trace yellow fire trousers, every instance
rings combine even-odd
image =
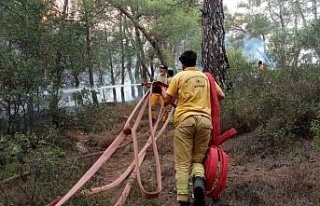
[[[161,107],[165,106],[164,105],[164,102],[162,96],[159,94],[153,93],[151,96],[151,103],[152,115],[152,119],[155,120],[157,119],[157,105],[159,102]],[[164,112],[162,117],[162,121],[166,121],[166,120],[168,117],[168,110],[165,108],[163,112]]]
[[[211,120],[207,117],[199,115],[200,116],[190,116],[183,120],[176,128],[174,134],[174,155],[176,175],[175,176],[176,180],[177,194],[177,201],[189,201],[189,179],[190,175],[204,177],[204,170],[203,161],[207,151],[210,138],[210,134],[212,127]]]

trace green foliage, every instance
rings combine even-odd
[[[175,41],[183,39],[184,35],[191,35],[196,38],[201,32],[199,25],[200,17],[200,12],[197,10],[191,8],[187,9],[188,11],[186,16],[186,11],[181,8],[175,8],[175,11],[170,11],[172,7],[167,9],[166,15],[160,16],[156,19],[154,23],[154,27],[152,28],[151,32],[157,34],[161,38],[165,37],[170,41]],[[173,22],[169,25],[168,22]]]
[[[310,129],[313,136],[313,148],[318,151],[320,150],[320,120],[314,120],[311,122]]]
[[[232,49],[228,49],[227,54],[231,70],[234,69],[239,69],[245,71],[253,71],[257,66],[256,62],[248,60],[244,55],[244,53],[240,50]]]
[[[279,69],[292,67],[296,67],[301,64],[308,65],[313,64],[317,61],[319,61],[319,34],[319,30],[318,17],[316,12],[309,12],[317,10],[317,4],[307,5],[307,2],[301,1],[279,0],[268,1],[264,0],[253,0],[249,1],[245,1],[239,4],[240,12],[234,14],[226,13],[226,23],[225,29],[232,32],[232,38],[229,40],[234,48],[241,48],[241,40],[247,36],[259,38],[265,43],[266,52],[270,55],[277,65]]]
[[[293,70],[268,70],[264,72],[257,71],[254,66],[248,69],[249,63],[240,62],[238,65],[235,61],[231,64],[236,68],[228,69],[228,80],[232,83],[233,87],[227,91],[226,98],[222,103],[222,112],[223,122],[227,128],[231,126],[235,126],[239,133],[250,132],[256,131],[263,134],[261,137],[266,145],[284,145],[302,138],[307,140],[314,135],[315,128],[314,121],[318,119],[318,112],[320,103],[320,99],[318,93],[320,89],[318,78],[319,72],[317,68],[296,68]]]
[[[168,63],[173,66],[175,62],[169,56],[177,56],[176,52],[182,49],[192,49],[200,51],[201,43],[201,27],[200,22],[201,14],[198,6],[192,6],[187,2],[170,0],[160,1],[138,0],[140,1],[124,0],[122,1],[112,1],[112,3],[115,7],[127,5],[131,9],[135,17],[138,16],[138,18],[133,20],[144,28],[145,28],[149,35],[163,47],[165,56]]]
[[[49,117],[56,126],[63,125],[65,120],[63,117],[64,109],[59,108],[59,90],[66,86],[78,86],[83,75],[89,68],[105,77],[109,77],[110,67],[114,69],[115,83],[121,78],[119,63],[121,63],[120,50],[124,38],[130,42],[123,55],[125,65],[129,59],[133,63],[127,66],[132,68],[136,57],[141,59],[146,67],[157,62],[157,60],[144,58],[139,47],[134,46],[136,41],[135,30],[132,19],[125,18],[123,23],[125,36],[121,36],[119,32],[120,23],[117,16],[107,13],[111,10],[117,12],[117,6],[123,6],[130,11],[139,25],[143,26],[148,34],[164,48],[163,55],[171,66],[175,65],[177,53],[186,48],[193,49],[200,51],[201,43],[200,14],[198,5],[192,6],[187,2],[170,0],[162,1],[116,1],[104,2],[87,0],[72,8],[68,8],[66,13],[61,9],[54,7],[52,1],[30,0],[32,1],[8,1],[0,4],[1,16],[0,23],[1,27],[0,36],[0,98],[6,110],[8,121],[4,121],[1,130],[10,133],[32,131],[37,130],[36,125],[42,126],[42,112],[48,115],[44,124],[49,124]],[[83,99],[86,94],[74,94],[79,104],[84,104]],[[150,49],[150,45],[143,41],[141,47]],[[99,77],[101,85],[108,83]],[[141,70],[137,63],[137,71]],[[12,113],[9,108],[15,108]],[[44,91],[50,95],[43,95]],[[31,116],[35,122],[30,121]],[[184,41],[183,48],[180,45]]]
[[[64,123],[63,128],[69,128],[67,129],[75,128],[83,130],[84,133],[98,133],[106,130],[110,130],[113,127],[115,115],[113,109],[108,106],[109,105],[97,107],[94,105],[89,105],[87,106],[82,108],[80,111],[73,115],[66,117],[67,119]]]
[[[7,136],[0,136],[0,178],[4,180],[15,175],[28,171],[28,175],[1,185],[2,191],[0,195],[0,205],[10,205],[23,206],[28,205],[36,206],[45,205],[54,199],[64,191],[69,190],[74,183],[78,180],[88,167],[87,163],[83,161],[79,161],[71,154],[73,145],[71,145],[72,140],[64,138],[55,130],[49,130],[48,135],[38,136],[34,134],[24,135],[26,134],[18,134],[13,137]],[[108,204],[108,201],[101,197],[87,198],[79,196],[70,201],[71,205],[97,205]]]
[[[72,97],[72,101],[73,100],[75,101],[77,105],[79,105],[83,106],[89,102],[91,102],[91,90],[87,89],[88,88],[84,88],[79,92],[77,92],[73,93]]]
[[[9,165],[12,163],[18,162],[22,164],[26,163],[26,158],[34,152],[39,152],[38,149],[41,150],[46,147],[53,144],[57,147],[56,148],[52,148],[59,157],[63,157],[63,152],[58,148],[65,148],[65,145],[70,146],[66,141],[61,138],[55,130],[49,130],[47,135],[23,134],[18,133],[14,136],[5,136],[1,135],[0,138],[1,145],[0,146],[1,153],[0,156],[0,162],[4,165]],[[29,167],[34,168],[35,167]]]
[[[70,21],[62,18],[62,16],[53,9],[50,1],[43,1],[33,0],[21,3],[15,2],[7,2],[0,5],[7,8],[2,15],[5,18],[0,21],[3,32],[0,33],[0,59],[1,57],[0,66],[0,84],[1,88],[0,97],[7,114],[8,123],[3,125],[3,130],[12,133],[29,130],[37,130],[34,128],[27,128],[29,118],[36,108],[45,108],[50,105],[50,114],[53,116],[60,116],[60,109],[56,108],[59,101],[57,96],[59,88],[61,88],[64,83],[70,86],[76,84],[68,79],[64,79],[64,74],[67,73],[78,75],[86,69],[87,61],[85,54],[85,38],[86,32],[84,23],[81,21]],[[43,98],[42,89],[47,90],[50,95]],[[9,111],[8,107],[15,108],[15,111]],[[38,117],[39,123],[42,120]],[[55,122],[59,121],[56,117]]]
[[[320,57],[320,20],[313,20],[310,25],[306,28],[305,33],[303,33],[302,41],[306,46],[306,48],[315,50],[318,57]]]

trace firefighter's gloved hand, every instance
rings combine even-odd
[[[159,94],[161,94],[161,87],[155,86],[157,85],[152,85],[152,93]]]
[[[153,84],[155,86],[161,88],[161,87],[168,88],[168,84],[166,84],[160,81],[154,81]]]
[[[149,88],[150,88],[152,83],[150,82],[143,82],[145,83],[141,83],[141,85],[146,87]]]
[[[153,89],[152,87],[152,92],[157,94],[161,94],[162,88],[167,88],[168,86],[168,85],[164,83],[159,81],[156,81],[152,83]]]

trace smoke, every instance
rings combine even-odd
[[[275,66],[275,62],[271,59],[267,53],[267,47],[266,43],[262,40],[258,38],[254,37],[249,37],[251,36],[247,35],[242,39],[244,55],[248,58],[254,60],[260,60],[266,63],[267,67],[272,68],[276,67]]]
[[[236,48],[242,51],[245,57],[250,61],[257,61],[261,60],[261,61],[265,62],[268,68],[275,68],[276,64],[274,60],[268,55],[267,48],[268,50],[267,45],[262,39],[254,37],[252,37],[248,34],[244,34],[246,35],[241,39],[239,39],[235,41],[230,33],[227,33],[225,37],[225,43],[226,47]]]

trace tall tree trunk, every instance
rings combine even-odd
[[[100,65],[98,69],[99,75],[99,85],[97,86],[101,86],[104,85],[104,73],[102,68],[101,67]]]
[[[129,79],[131,84],[134,84],[135,83],[134,76],[132,70],[132,58],[130,54],[127,58],[127,66],[126,66],[128,73]],[[130,89],[131,87],[131,96],[134,100],[136,97],[135,90],[135,86],[131,86]],[[129,41],[127,38],[126,47],[127,52],[129,49]]]
[[[130,81],[131,84],[134,84],[135,82],[134,76],[132,70],[132,61],[131,57],[129,57],[127,65],[127,68]],[[134,100],[136,97],[135,86],[131,86],[131,96]]]
[[[295,9],[298,14],[299,12],[300,17],[301,16],[304,28],[307,28],[307,21],[305,17],[304,13],[300,4],[299,0],[295,0],[294,5],[295,3]]]
[[[135,71],[135,77],[136,83],[140,83],[142,82],[141,79],[141,65],[140,61],[137,60],[136,62]],[[143,95],[143,87],[139,86],[138,89],[138,98],[141,98]],[[139,58],[137,53],[137,59]]]
[[[85,11],[85,17],[86,35],[86,44],[87,60],[87,64],[89,75],[89,82],[91,89],[92,100],[94,105],[96,106],[100,105],[99,104],[96,91],[94,89],[94,84],[93,67],[92,63],[91,44],[91,20],[90,22],[88,11]],[[87,1],[83,1],[83,4],[87,3],[85,2]],[[87,7],[85,6],[84,6],[85,8]]]
[[[127,39],[125,39],[124,30],[124,18],[121,14],[120,25],[120,34],[121,38],[120,39],[121,57],[121,82],[122,86],[124,84],[125,76],[125,48],[124,46],[125,42],[123,42]],[[120,88],[121,94],[121,100],[123,104],[125,101],[124,87],[122,87]]]
[[[300,44],[298,40],[299,30],[299,15],[303,15],[303,13],[297,12],[296,12],[294,16],[294,34],[292,50],[290,57],[291,55],[291,64],[290,66],[293,74],[294,71],[293,70],[298,67],[299,58],[301,50],[301,48]],[[301,11],[301,9],[298,2],[297,1],[296,8],[294,8],[300,11]]]
[[[266,37],[264,33],[261,33],[262,38],[263,42],[263,50],[264,54],[267,54],[267,50]]]
[[[53,79],[52,94],[52,98],[49,105],[50,110],[52,119],[52,123],[57,127],[59,126],[59,113],[58,109],[59,97],[59,89],[61,85],[62,81],[62,75],[64,68],[62,65],[62,55],[58,50],[57,52],[55,62],[56,66],[55,67],[55,71],[53,71]]]
[[[317,4],[318,0],[312,0],[312,11],[314,16],[315,17],[313,18],[317,20],[318,18],[318,8]]]
[[[222,0],[204,0],[203,9],[202,25],[203,29],[202,55],[202,62],[205,69],[211,72],[215,76],[217,81],[219,81],[224,87],[225,74],[226,70],[229,66],[225,50],[224,40],[225,36],[224,26],[223,28],[224,20],[223,5]]]
[[[143,45],[138,28],[135,28],[135,37],[136,47],[138,48],[137,55],[137,60],[135,76],[137,81],[142,82],[146,82],[152,79],[152,78],[145,64],[145,53],[143,49]],[[141,97],[143,96],[144,87],[138,87],[138,96]],[[149,76],[149,80],[148,78]]]
[[[110,50],[108,50],[109,56],[110,71],[111,75],[111,84],[114,85],[115,85],[115,78],[113,65],[112,58],[112,52],[111,54]],[[117,102],[117,95],[116,88],[114,88],[112,89],[113,93],[113,102]]]
[[[79,73],[76,68],[74,68],[73,60],[70,58],[70,64],[72,69],[72,73],[75,83],[75,87],[78,88],[80,86]]]
[[[277,1],[275,2],[271,0],[267,0],[268,9],[267,10],[269,13],[269,15],[272,20],[274,24],[279,24],[280,29],[275,31],[276,32],[275,36],[279,37],[279,40],[277,40],[276,55],[277,53],[277,67],[280,68],[286,68],[286,63],[288,62],[287,53],[286,43],[288,34],[287,33],[287,22],[285,21],[286,13],[285,2],[281,1]]]
[[[60,122],[58,106],[59,100],[59,89],[61,85],[62,81],[62,74],[64,69],[63,62],[63,56],[61,52],[60,51],[56,51],[55,65],[55,69],[52,73],[53,78],[52,87],[52,96],[51,100],[49,104],[49,107],[51,115],[52,124],[58,127]],[[63,11],[63,20],[65,20],[67,16],[68,0],[64,0]],[[63,23],[62,27],[64,27],[66,23]]]
[[[138,28],[135,27],[135,37],[136,46],[138,49],[137,61],[140,61],[140,64],[139,64],[142,68],[142,72],[139,73],[141,74],[144,82],[148,81],[148,76],[150,80],[152,77],[148,70],[147,66],[146,65],[146,60],[145,53],[143,47],[143,43],[141,39],[140,33]]]
[[[109,60],[110,72],[111,84],[114,85],[115,85],[115,76],[113,62],[113,54],[111,50],[110,51],[111,45],[108,39],[108,34],[106,29],[105,27],[106,40],[105,38],[106,42],[106,46],[107,48],[106,50],[108,55],[107,58]],[[117,93],[116,88],[112,88],[113,98],[113,102],[117,102]]]
[[[150,52],[149,56],[150,62],[150,67],[151,75],[150,73],[151,77],[150,80],[153,81],[154,79],[155,70],[154,65],[154,55],[155,57],[154,52]]]

